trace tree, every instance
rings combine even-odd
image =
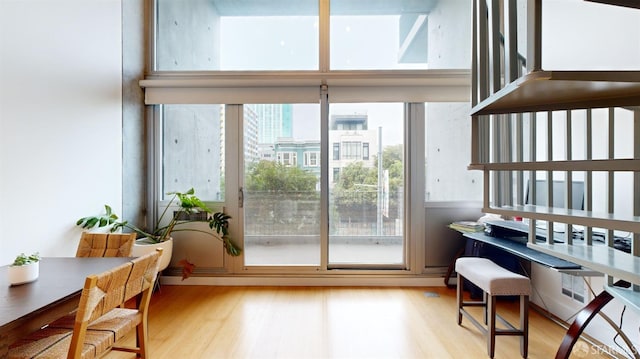
[[[247,178],[246,189],[250,191],[259,192],[296,193],[311,192],[315,192],[318,178],[312,173],[293,166],[286,166],[274,161],[261,160],[250,168]]]
[[[333,189],[333,200],[341,215],[350,219],[359,218],[363,220],[372,219],[367,217],[375,216],[378,203],[378,161],[377,156],[374,160],[375,165],[371,167],[365,167],[363,162],[353,162],[342,169],[339,179]],[[397,211],[398,202],[396,196],[404,181],[403,150],[402,144],[384,147],[382,155],[382,169],[389,171],[389,188],[391,212]]]
[[[333,191],[335,203],[340,207],[366,204],[369,205],[375,204],[377,199],[377,169],[364,167],[363,162],[353,162],[342,169],[339,179],[335,186]]]
[[[377,166],[377,156],[374,160],[374,167],[364,167],[364,162],[355,162],[351,163],[342,169],[339,179],[334,188],[334,194],[339,195],[345,200],[358,198],[363,199],[362,193],[370,193],[366,197],[371,205],[375,205],[377,200],[378,171]],[[382,166],[383,170],[388,170],[389,174],[389,192],[396,193],[398,189],[403,186],[404,179],[403,152],[403,147],[400,143],[399,145],[388,146],[383,149],[382,160]]]
[[[403,146],[399,143],[398,145],[388,146],[383,149],[383,169],[389,170],[389,191],[392,193],[396,193],[399,187],[403,187],[404,179],[403,152]]]
[[[285,166],[277,162],[264,160],[254,164],[247,172],[244,209],[246,218],[251,218],[251,223],[245,222],[246,235],[291,234],[294,228],[297,235],[316,235],[318,226],[310,225],[310,221],[315,221],[320,217],[319,194],[316,188],[318,179],[314,173],[306,171],[294,166]]]

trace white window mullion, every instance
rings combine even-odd
[[[424,202],[425,180],[425,103],[407,103],[405,107],[405,174],[405,192],[404,196],[405,216],[405,253],[406,258],[405,263],[412,273],[419,274],[426,267],[425,250],[425,227],[425,206]]]
[[[319,47],[320,45],[319,54],[319,66],[320,72],[329,72],[330,68],[330,0],[319,0]]]
[[[326,271],[328,267],[329,224],[329,157],[330,153],[329,134],[329,114],[328,91],[326,85],[321,88],[320,105],[321,122],[320,163],[321,167],[320,174],[320,199],[321,203],[320,206],[321,210],[320,217],[320,241],[321,245],[320,262],[320,266],[321,270]]]
[[[243,138],[244,126],[242,105],[225,105],[225,164],[225,212],[233,218],[229,223],[229,230],[237,244],[244,248],[244,218],[242,208],[242,190],[244,186],[243,180],[244,162],[244,142]],[[244,261],[244,252],[238,257],[225,256],[225,269],[230,272],[234,273],[238,273],[242,272]]]

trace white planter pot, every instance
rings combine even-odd
[[[163,242],[159,243],[149,243],[146,239],[142,238],[137,240],[134,244],[132,250],[132,257],[138,257],[147,254],[154,251],[158,248],[162,248],[163,250],[160,260],[158,272],[167,268],[170,262],[172,254],[173,246],[173,238],[169,238],[169,239]]]
[[[19,266],[14,266],[12,265],[8,267],[8,277],[10,285],[18,285],[27,283],[35,281],[39,275],[39,262],[37,262]]]

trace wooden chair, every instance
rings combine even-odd
[[[126,234],[118,233],[95,233],[83,232],[76,253],[76,257],[130,257],[132,252],[133,244],[136,239],[136,233],[130,233]]]
[[[148,335],[147,328],[148,308],[152,292],[152,286],[157,275],[158,259],[162,250],[157,251],[134,259],[127,263],[97,275],[93,275],[86,278],[78,309],[75,313],[55,321],[44,328],[17,342],[10,345],[8,358],[53,358],[84,359],[101,357],[111,350],[118,350],[136,353],[138,357],[148,358]],[[116,345],[117,341],[136,328],[137,347],[121,347]],[[123,304],[136,296],[136,308],[124,308]]]

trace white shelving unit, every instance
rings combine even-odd
[[[640,103],[640,72],[636,71],[544,71],[540,70],[528,73],[510,83],[472,108],[472,115],[481,115],[575,109],[613,107],[636,106]]]
[[[607,278],[604,291],[640,313],[640,71],[548,71],[541,69],[541,14],[542,0],[529,0],[527,4],[527,56],[524,64],[516,46],[517,32],[516,1],[506,0],[500,5],[497,1],[474,0],[474,23],[472,115],[472,163],[468,169],[484,171],[484,211],[512,217],[530,218],[531,226],[528,247],[580,265],[604,274]],[[554,121],[565,121],[566,128],[574,127],[573,115],[576,110],[586,113],[585,130],[586,158],[572,160],[572,132],[567,130],[564,137],[566,159],[536,161],[535,156],[537,142],[545,143],[547,158],[551,158],[553,136],[550,129]],[[560,174],[565,183],[565,208],[525,203],[522,194],[527,182],[534,183],[540,172],[547,181],[547,203],[553,203],[552,184],[555,175]],[[615,158],[613,134],[616,121],[614,108],[623,108],[633,119],[633,155],[629,158]],[[575,226],[584,226],[584,241],[574,241],[568,235],[565,243],[555,243],[552,239],[542,244],[535,241],[535,221],[546,221],[550,229],[554,223],[564,223],[569,234]],[[593,137],[592,112],[597,110],[607,114],[608,142],[608,158],[594,160],[591,156],[591,141]],[[623,215],[614,211],[614,178],[620,173],[631,176],[631,186],[616,189],[630,195],[633,205],[632,213]],[[572,180],[578,175],[584,177],[585,209],[571,209]],[[620,231],[629,232],[630,253],[614,248],[614,235]],[[604,213],[593,212],[593,193],[605,193],[608,201]],[[546,118],[547,138],[539,139],[535,125],[541,116]],[[598,1],[614,6],[628,6],[630,11],[638,11],[636,2],[622,1]],[[604,173],[606,185],[594,189],[594,175]],[[591,240],[594,230],[604,231],[605,244]],[[562,343],[560,351],[569,352],[576,338],[570,338],[568,343]],[[629,289],[613,285],[620,280],[629,282]],[[562,120],[557,119],[556,113],[561,113]],[[531,148],[523,148],[526,142]],[[524,159],[526,152],[530,158]]]

